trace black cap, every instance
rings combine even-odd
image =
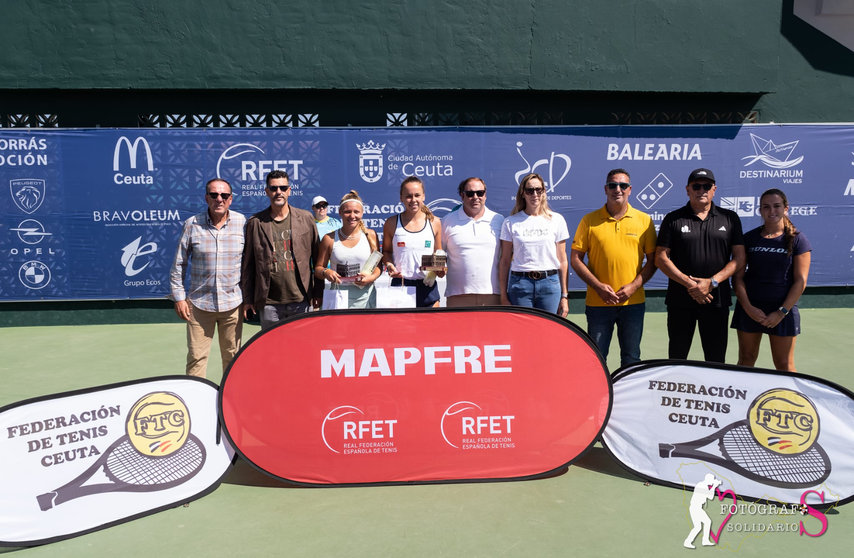
[[[708,169],[702,168],[698,168],[691,172],[688,179],[688,184],[698,179],[705,179],[709,180],[713,183],[716,183],[714,175],[712,171]]]

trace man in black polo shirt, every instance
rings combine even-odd
[[[728,330],[727,326],[731,294],[729,279],[738,269],[745,265],[745,253],[740,219],[735,212],[718,207],[712,202],[716,189],[715,178],[711,170],[700,168],[690,174],[686,188],[689,200],[687,205],[666,215],[659,229],[656,252],[656,265],[669,279],[666,297],[669,344],[669,357],[673,359],[686,359],[693,339],[695,328],[699,324],[700,336],[706,361],[724,363],[726,354]]]

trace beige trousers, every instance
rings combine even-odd
[[[240,349],[243,321],[239,306],[232,310],[221,312],[209,312],[199,309],[190,303],[190,319],[187,324],[187,337],[188,351],[186,369],[186,374],[205,378],[208,358],[215,328],[218,328],[219,343],[223,367],[223,372]]]

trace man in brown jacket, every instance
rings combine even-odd
[[[247,222],[241,272],[241,288],[244,302],[243,309],[244,317],[259,311],[262,330],[268,329],[286,317],[308,311],[310,305],[319,308],[323,287],[323,282],[315,282],[313,270],[317,255],[319,239],[313,215],[307,211],[290,206],[288,200],[290,193],[289,177],[285,171],[275,169],[266,176],[266,194],[270,200],[270,207],[252,216]]]

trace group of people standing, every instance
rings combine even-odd
[[[688,204],[666,215],[657,235],[650,216],[630,206],[631,180],[628,171],[616,168],[606,175],[604,207],[585,215],[578,226],[567,258],[568,227],[562,215],[549,209],[546,183],[534,172],[521,179],[510,215],[505,218],[486,207],[487,187],[482,178],[470,177],[458,184],[461,205],[441,220],[428,209],[423,181],[416,177],[405,178],[399,192],[404,211],[387,219],[383,227],[382,260],[393,285],[414,287],[417,307],[438,306],[439,290],[421,258],[444,251],[447,258],[446,306],[516,305],[537,308],[566,317],[569,311],[568,280],[570,266],[588,287],[585,301],[588,332],[605,358],[616,326],[623,366],[639,360],[645,310],[644,285],[659,268],[669,279],[666,298],[669,358],[686,359],[698,325],[706,361],[725,362],[731,279],[737,302],[731,326],[738,331],[740,365],[754,365],[763,333],[769,335],[775,367],[794,371],[794,341],[801,328],[796,303],[806,286],[811,250],[808,240],[788,220],[788,201],[782,190],[767,190],[759,200],[763,225],[744,235],[736,213],[715,205],[716,178],[709,169],[694,169],[687,181]],[[206,183],[207,210],[186,221],[171,273],[172,296],[178,316],[187,322],[187,374],[203,376],[214,331],[218,327],[223,366],[227,365],[239,349],[242,320],[257,311],[263,330],[293,314],[319,307],[325,281],[347,291],[350,308],[374,308],[377,296],[374,286],[382,268],[368,266],[345,280],[337,270],[359,268],[380,247],[377,234],[363,224],[364,204],[356,191],[347,192],[339,204],[340,221],[327,216],[328,201],[320,195],[311,200],[314,214],[288,205],[289,176],[280,169],[267,174],[265,191],[271,206],[247,219],[231,209],[231,186],[222,178]],[[183,285],[189,267],[189,290]]]

